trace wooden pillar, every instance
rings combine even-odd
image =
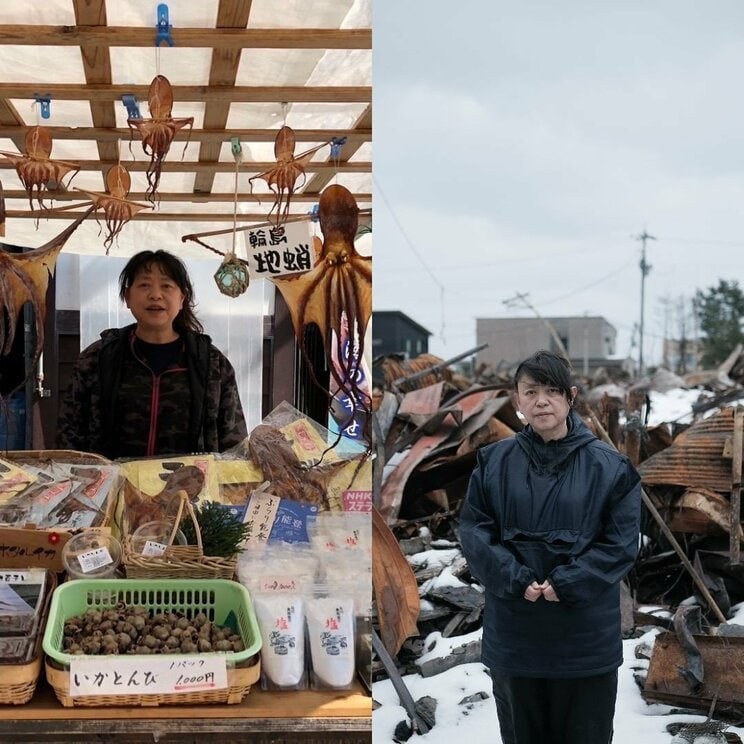
[[[642,415],[643,407],[646,403],[646,394],[645,390],[630,390],[627,398],[626,411],[625,446],[626,454],[636,468],[640,462],[640,449],[643,426],[641,417]]]
[[[730,563],[735,564],[740,563],[740,546],[739,537],[741,518],[741,509],[740,500],[741,496],[742,464],[744,441],[744,409],[737,406],[735,412],[733,438],[732,485],[730,497],[730,523],[729,527],[730,537]]]

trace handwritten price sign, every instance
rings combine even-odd
[[[224,656],[211,655],[202,657],[183,655],[170,655],[159,657],[83,657],[70,659],[70,693],[72,697],[95,695],[169,694],[207,691],[228,688],[226,660]]]

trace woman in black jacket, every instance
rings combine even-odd
[[[179,258],[163,250],[139,252],[129,260],[119,276],[119,294],[136,319],[136,324],[124,328],[104,330],[100,338],[82,352],[75,366],[71,384],[63,403],[57,438],[59,447],[98,453],[111,459],[222,451],[238,444],[248,435],[233,369],[228,359],[212,344],[195,315],[193,288],[185,266]]]
[[[540,350],[518,366],[514,380],[516,405],[528,424],[520,434],[479,450],[460,521],[460,540],[472,573],[486,588],[482,659],[491,672],[503,744],[606,744],[611,741],[618,668],[622,662],[619,585],[637,556],[640,513],[640,477],[627,458],[595,437],[571,408],[578,388],[572,386],[568,361],[550,352]]]

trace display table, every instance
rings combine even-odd
[[[352,690],[337,691],[266,692],[255,685],[241,704],[188,706],[65,708],[59,703],[50,687],[42,680],[31,703],[19,706],[8,705],[0,707],[0,742],[62,742],[66,741],[139,742],[203,741],[211,734],[217,735],[219,744],[234,742],[279,742],[283,741],[359,743],[371,741],[371,698],[358,681]]]

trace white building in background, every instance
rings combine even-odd
[[[571,317],[476,318],[476,340],[478,345],[485,343],[489,346],[477,354],[476,364],[487,364],[497,369],[509,368],[539,349],[547,349],[560,353],[561,350],[555,338],[556,334],[565,348],[574,369],[579,374],[590,376],[601,366],[611,373],[627,372],[627,360],[615,359],[617,331],[603,316],[575,316]]]

